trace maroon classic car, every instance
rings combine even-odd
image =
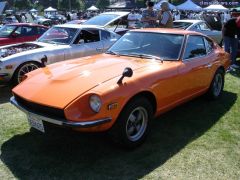
[[[12,24],[4,25],[0,30],[0,46],[6,45],[19,43],[31,41],[35,41],[38,38],[45,32],[48,30],[48,27],[42,26],[43,25],[24,23],[15,23],[17,24]]]

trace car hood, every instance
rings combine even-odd
[[[105,27],[112,23],[113,22],[114,22],[124,17],[125,16],[126,16],[130,13],[128,12],[109,12],[107,13],[102,13],[98,15],[93,17],[94,18],[91,18],[83,23],[81,24],[86,25],[96,25]],[[99,20],[97,23],[97,21],[92,24],[92,20],[100,16],[104,17],[105,16],[110,16],[113,15],[113,16],[117,15],[117,17],[113,18],[108,21],[105,22],[105,24],[101,24],[101,23]]]
[[[0,37],[0,42],[5,41],[10,39],[11,38],[5,37]]]
[[[151,63],[151,61],[132,57],[125,57],[123,56],[119,57],[111,55],[104,54],[91,57],[80,58],[80,59],[53,64],[44,68],[39,69],[28,74],[28,78],[23,82],[13,89],[13,92],[18,95],[29,101],[48,106],[59,108],[64,108],[71,102],[81,95],[109,80],[121,76],[124,68],[129,67],[133,69],[133,71],[146,66]]]
[[[3,46],[0,49],[0,60],[2,61],[6,61],[13,58],[18,58],[21,56],[28,56],[37,53],[41,53],[45,51],[53,51],[53,50],[65,47],[67,45],[57,45],[46,43],[39,42],[35,41],[35,42],[22,43],[18,44]]]

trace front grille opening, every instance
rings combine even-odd
[[[28,101],[15,94],[14,95],[15,99],[19,104],[20,105],[29,111],[34,113],[40,115],[47,117],[64,121],[66,121],[65,115],[64,114],[64,110],[62,109],[55,108],[46,106],[31,102]]]

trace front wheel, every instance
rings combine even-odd
[[[133,148],[143,143],[149,130],[149,123],[151,120],[153,116],[153,111],[151,103],[145,98],[138,98],[129,102],[123,110],[120,115],[116,122],[110,131],[110,135],[111,135],[113,140],[119,144],[120,144],[128,148]]]
[[[207,95],[208,93],[208,97],[212,99],[216,99],[220,97],[222,93],[224,85],[224,71],[220,69],[219,68],[216,72],[212,81],[209,89]]]
[[[13,82],[15,85],[21,83],[23,80],[25,74],[34,70],[40,67],[40,65],[38,63],[34,62],[27,62],[23,64],[18,67],[14,74],[13,81]]]

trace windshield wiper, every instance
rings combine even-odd
[[[158,56],[148,54],[136,53],[131,53],[127,55],[132,56],[143,58],[146,58],[159,60],[163,62],[163,59]]]

